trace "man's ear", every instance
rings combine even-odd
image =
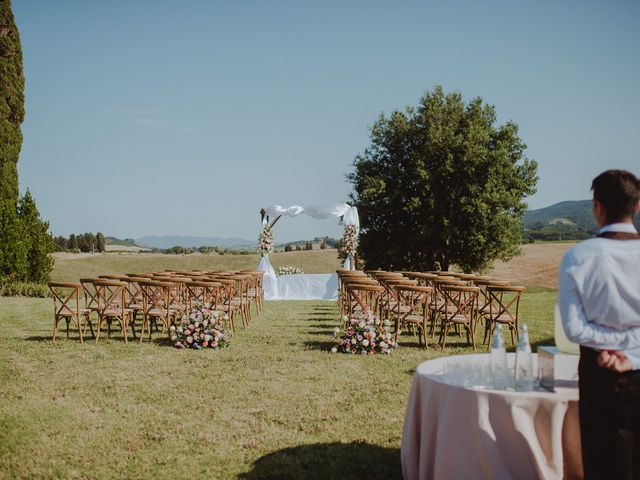
[[[606,210],[601,202],[600,202],[594,198],[593,201],[593,209],[592,209],[595,220],[599,227],[602,227],[606,225]]]
[[[639,200],[636,206],[636,213],[639,212],[640,212],[640,200]]]

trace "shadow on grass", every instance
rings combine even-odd
[[[309,350],[310,349],[315,349],[328,352],[336,345],[336,341],[328,341],[308,341],[304,342],[305,348]]]
[[[337,323],[339,319],[326,315],[327,316],[309,317],[304,320],[307,320],[311,322],[322,322],[333,321]]]
[[[325,479],[329,478],[352,479],[387,479],[402,478],[400,459],[400,448],[386,448],[362,442],[353,443],[324,443],[300,446],[283,449],[266,455],[255,461],[250,471],[240,475],[239,478],[247,480],[270,479]]]
[[[555,346],[555,340],[552,336],[547,338],[541,339],[531,342],[531,345],[532,349],[536,349],[541,346]]]

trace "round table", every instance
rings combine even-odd
[[[451,375],[442,372],[452,368],[446,366],[446,362],[455,362],[456,368],[488,361],[489,354],[451,356],[423,362],[416,370],[406,412],[401,451],[403,475],[405,479],[508,478],[583,478],[578,413],[577,365],[579,356],[570,355],[555,355],[556,392],[536,390],[531,392],[520,392],[479,387],[464,387],[451,384]],[[508,354],[510,365],[514,363],[516,354]],[[534,354],[534,368],[538,359]]]

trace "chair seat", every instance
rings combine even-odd
[[[423,316],[421,315],[414,314],[410,314],[402,318],[402,322],[405,323],[422,324],[425,320]]]
[[[99,313],[103,316],[110,317],[119,317],[123,314],[123,310],[119,308],[108,308]],[[128,315],[132,313],[132,309],[125,308],[124,311],[124,315]]]
[[[147,316],[156,317],[164,317],[168,315],[171,315],[171,313],[168,314],[166,309],[157,308],[153,308],[148,311],[147,312]]]
[[[452,315],[454,316],[447,317],[447,321],[460,324],[467,324],[471,323],[469,318],[464,316],[465,315]]]
[[[504,323],[508,323],[511,324],[515,323],[515,319],[507,314],[506,314],[501,315],[496,317],[492,317],[488,316],[486,318],[494,322]]]
[[[143,310],[143,305],[141,304],[129,304],[127,308],[132,310],[137,311]]]

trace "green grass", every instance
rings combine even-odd
[[[389,356],[365,357],[330,353],[332,328],[339,323],[335,302],[267,302],[265,312],[246,330],[239,330],[228,349],[217,351],[176,351],[156,334],[153,343],[125,345],[119,337],[80,344],[75,335],[68,341],[63,332],[55,346],[50,343],[52,307],[50,299],[0,298],[0,478],[182,478],[193,477],[228,478],[401,478],[400,445],[405,409],[415,367],[424,360],[445,354],[471,353],[456,336],[448,339],[447,351],[420,349],[412,335],[400,336],[401,348]],[[533,344],[552,344],[554,292],[525,293],[522,303],[522,317],[529,325]]]
[[[170,269],[230,269],[235,270],[256,269],[261,259],[258,254],[244,255],[202,255],[198,254],[186,255],[107,253],[94,255],[75,255],[71,254],[56,257],[51,277],[51,281],[76,281],[80,278],[88,278],[105,274],[143,273]],[[337,258],[337,250],[328,250],[300,252],[274,253],[270,256],[270,260],[275,269],[281,265],[300,266],[305,273],[331,273],[341,266]]]

